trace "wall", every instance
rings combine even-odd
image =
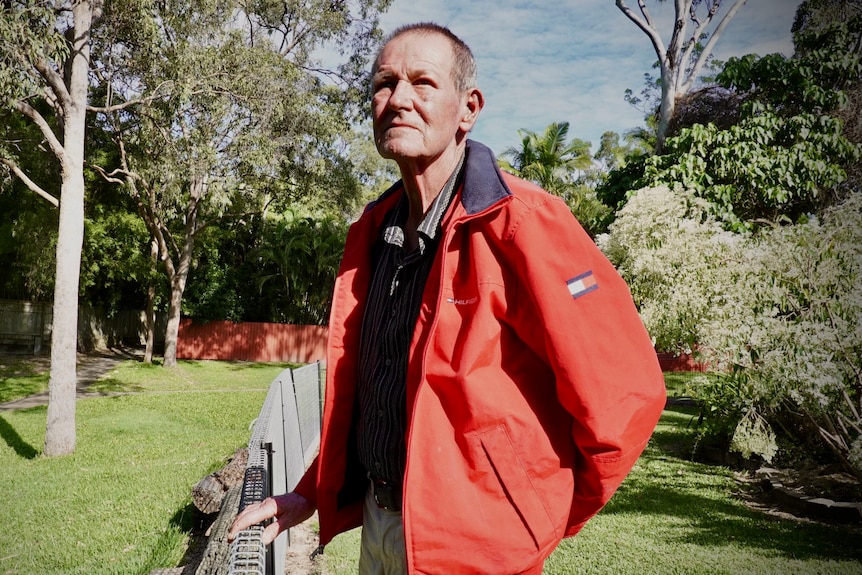
[[[663,372],[706,372],[708,367],[704,364],[696,362],[691,355],[685,354],[675,355],[671,353],[657,352],[659,363]]]
[[[177,346],[177,358],[307,363],[325,360],[325,351],[328,329],[324,326],[308,326],[268,323],[213,321],[202,324],[195,324],[189,319],[183,319],[180,324]]]
[[[50,350],[53,311],[51,302],[34,302],[15,300],[0,300],[0,350],[6,352],[28,353],[37,354],[46,353]],[[78,325],[77,348],[82,352],[115,347],[119,345],[144,346],[146,342],[146,323],[144,311],[128,310],[116,313],[113,317],[109,317],[101,310],[85,305],[80,305],[78,309]],[[166,321],[166,313],[156,313],[155,341],[157,345],[163,344]]]

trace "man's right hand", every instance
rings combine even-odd
[[[304,497],[293,492],[277,496],[269,497],[260,502],[247,506],[235,519],[228,534],[228,541],[232,542],[242,530],[275,517],[275,521],[266,526],[262,535],[262,541],[264,545],[268,545],[283,531],[304,521],[313,515],[315,506]]]

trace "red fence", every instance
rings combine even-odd
[[[325,360],[326,344],[328,328],[324,326],[315,326],[249,322],[235,323],[224,321],[212,321],[205,324],[196,324],[185,318],[180,324],[177,348],[177,358],[200,359],[310,363]],[[662,371],[666,372],[689,371],[706,371],[706,365],[697,362],[688,354],[675,355],[670,353],[656,352]]]
[[[180,322],[177,346],[177,357],[187,359],[233,360],[308,363],[325,359],[326,340],[328,328],[324,326],[310,326],[268,323],[213,321],[203,324],[196,324],[187,318]]]
[[[694,360],[691,355],[685,354],[675,355],[671,353],[657,352],[657,355],[662,372],[681,372],[686,371],[703,372],[707,371],[707,366]]]

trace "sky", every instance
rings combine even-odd
[[[643,113],[625,102],[624,93],[628,87],[638,94],[644,86],[644,73],[659,74],[652,67],[658,58],[647,36],[615,6],[614,0],[559,0],[555,1],[493,0],[395,0],[380,20],[385,34],[404,24],[428,20],[447,26],[470,46],[476,59],[479,72],[478,84],[485,97],[485,106],[470,137],[487,145],[498,155],[520,142],[519,128],[541,133],[552,122],[569,122],[569,137],[591,142],[594,153],[597,149],[602,133],[608,131],[622,132],[643,125]],[[778,52],[790,56],[793,50],[791,27],[799,0],[748,0],[720,37],[713,55],[722,60],[751,53],[762,55]],[[664,42],[668,42],[673,13],[673,2],[647,1],[652,16],[666,24],[660,28]],[[626,3],[638,13],[637,0],[630,0]]]

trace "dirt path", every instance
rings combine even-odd
[[[141,360],[144,351],[133,348],[121,348],[83,354],[78,354],[77,365],[77,398],[105,395],[89,391],[89,386],[115,368],[120,362],[131,359]],[[13,401],[0,404],[0,412],[46,405],[48,401],[48,391],[46,391]],[[50,363],[50,358],[46,356],[32,358],[35,363],[43,365],[45,370],[49,369]],[[20,360],[23,356],[12,356]]]

